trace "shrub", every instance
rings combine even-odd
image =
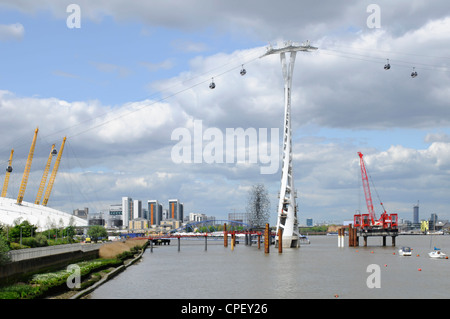
[[[27,246],[31,248],[33,248],[37,247],[37,242],[35,238],[33,237],[24,237],[26,238],[22,238],[22,244],[23,246]]]
[[[5,237],[0,233],[0,266],[10,261],[10,259],[8,253],[8,252],[10,249],[8,245],[8,243]]]
[[[41,233],[40,233],[35,236],[37,247],[43,247],[48,246],[48,242],[46,236]]]
[[[31,299],[39,295],[40,293],[40,288],[36,286],[33,286],[25,284],[16,284],[11,286],[5,287],[0,290],[0,299]]]
[[[29,246],[21,245],[19,243],[11,242],[10,245],[11,250],[15,250],[19,249],[30,248]]]

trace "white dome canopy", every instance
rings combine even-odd
[[[42,231],[56,227],[66,227],[70,225],[75,226],[87,226],[88,224],[87,220],[82,219],[73,215],[44,206],[23,201],[20,206],[15,199],[0,197],[0,223],[8,225],[14,225],[15,220],[20,222],[27,220],[29,223],[38,227],[37,231]]]

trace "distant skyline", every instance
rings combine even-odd
[[[310,53],[298,53],[294,69],[292,98],[293,166],[300,224],[311,218],[315,221],[349,221],[357,210],[366,211],[357,152],[363,152],[374,187],[372,194],[377,215],[381,214],[377,193],[388,213],[398,213],[400,218],[413,220],[413,207],[420,200],[420,219],[435,213],[442,219],[450,219],[450,32],[450,6],[446,0],[435,0],[432,5],[418,0],[379,1],[372,7],[372,1],[203,1],[81,1],[49,0],[28,1],[0,0],[0,133],[3,142],[0,151],[0,162],[6,167],[11,149],[15,150],[8,197],[16,198],[35,127],[40,127],[35,153],[24,201],[34,202],[50,147],[55,142],[57,149],[65,135],[67,140],[59,171],[48,206],[71,213],[76,208],[89,207],[90,212],[107,211],[109,205],[118,203],[125,196],[140,200],[157,199],[163,203],[174,197],[184,203],[185,215],[193,212],[224,219],[232,212],[245,212],[249,190],[255,183],[264,183],[268,190],[271,204],[271,224],[275,224],[281,169],[271,174],[261,174],[261,156],[256,163],[196,161],[177,163],[171,154],[178,141],[171,138],[176,129],[194,133],[194,124],[201,120],[204,133],[224,133],[229,129],[278,130],[280,151],[283,125],[283,79],[278,55],[261,58],[267,46],[288,41],[303,42],[307,40],[320,49]],[[220,145],[210,135],[202,137],[211,160]],[[253,156],[259,148],[251,146],[235,150]],[[80,9],[79,16],[71,8],[72,4]],[[70,26],[77,18],[80,28]],[[390,70],[382,68],[389,58]],[[413,67],[419,75],[411,79]],[[215,90],[208,87],[212,80],[216,85]],[[243,77],[239,72],[242,67],[247,71]]]

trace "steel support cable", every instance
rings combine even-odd
[[[331,49],[321,49],[320,54],[340,57],[350,59],[364,61],[374,63],[381,63],[386,60],[386,57],[381,57],[370,55],[366,55],[349,52],[340,51]],[[427,70],[433,70],[445,72],[450,72],[450,68],[445,66],[433,64],[428,64],[419,62],[396,59],[389,58],[390,64],[396,66],[408,68],[415,67],[418,69]],[[442,57],[443,60],[448,58]]]
[[[190,86],[182,89],[144,105],[134,110],[130,109],[125,105],[116,110],[111,110],[85,120],[79,122],[71,126],[59,130],[45,136],[40,136],[40,139],[59,134],[66,131],[71,130],[85,124],[106,116],[117,111],[118,112],[124,112],[109,120],[102,122],[87,129],[79,131],[78,133],[67,135],[67,138],[72,138],[97,128],[105,125],[139,111],[143,109],[161,102],[201,85],[209,82],[211,77],[208,78]],[[160,95],[160,94],[169,90],[173,90],[173,88],[211,73],[233,63],[239,64],[218,74],[213,76],[216,78],[239,68],[254,61],[259,59],[261,55],[261,48],[256,48],[245,54],[231,59],[230,61],[217,67],[197,75],[161,90],[154,93],[146,97],[146,100],[154,96]],[[25,147],[30,142],[25,140],[25,135],[22,137],[25,141],[15,149],[20,149],[20,146]],[[250,59],[242,62],[243,59],[253,55],[257,55]],[[6,165],[9,161],[0,161],[0,164]],[[132,102],[126,104],[130,104],[134,103]]]
[[[442,56],[436,56],[421,54],[412,53],[400,52],[384,50],[374,49],[370,49],[356,48],[345,46],[339,47],[341,46],[335,46],[335,48],[341,48],[353,50],[358,51],[378,52],[380,53],[392,55],[405,55],[421,57],[427,58],[440,59],[449,59],[450,61],[450,57]],[[326,50],[335,51],[339,52],[338,50],[332,49],[326,49],[326,48],[322,50]]]
[[[99,123],[77,133],[72,134],[67,136],[68,138],[72,138],[83,134],[87,132],[110,123],[114,121],[140,111],[148,107],[156,104],[171,98],[206,83],[210,81],[210,77],[208,79],[198,82],[188,87],[183,88],[173,93],[167,95],[151,102],[151,103],[143,105],[135,109],[126,109],[120,108],[118,111],[124,112],[124,114],[120,114],[112,119]],[[86,123],[97,119],[112,113],[114,111],[109,111],[97,116],[78,123],[70,127],[65,128],[51,134],[47,135],[48,136],[54,135],[60,133],[64,131],[69,130]],[[222,76],[234,70],[241,68],[243,64],[248,64],[255,61],[259,59],[260,55],[251,59],[245,62],[224,71],[213,76],[215,78]],[[181,84],[192,80],[197,78],[205,74],[213,72],[210,70],[201,75],[197,75],[187,80],[182,81]],[[172,89],[180,84],[180,83],[157,92],[152,96],[160,94],[165,91]],[[221,66],[213,69],[213,71],[224,67],[223,66],[231,64],[231,61]]]

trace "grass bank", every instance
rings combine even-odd
[[[8,286],[0,287],[0,299],[35,299],[53,297],[70,298],[70,296],[75,294],[79,291],[85,289],[99,281],[114,269],[123,265],[128,259],[132,258],[144,248],[147,240],[128,240],[125,242],[120,242],[106,243],[100,247],[98,259],[74,263],[79,266],[80,271],[81,287],[70,289],[67,284],[68,276],[73,276],[73,272],[65,268],[50,272],[34,274],[25,280]]]

